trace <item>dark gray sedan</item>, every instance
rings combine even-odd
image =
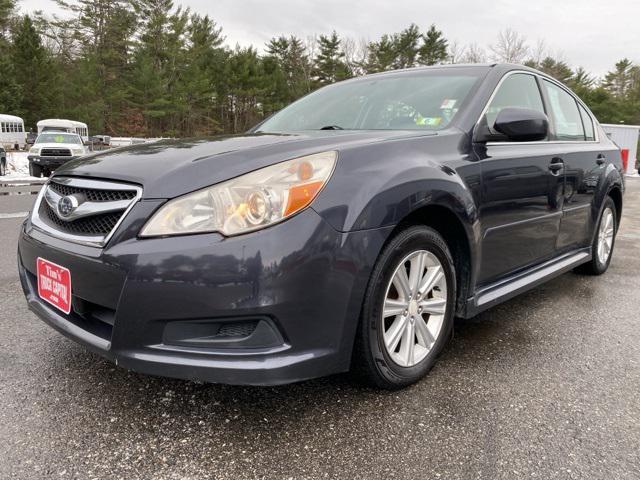
[[[321,89],[301,99],[243,135],[153,143],[89,156],[63,164],[43,189],[22,229],[19,244],[19,273],[30,308],[53,328],[124,367],[151,374],[226,383],[266,385],[292,382],[354,369],[375,385],[389,389],[407,385],[426,375],[452,334],[454,316],[469,317],[573,268],[588,274],[604,274],[610,262],[622,209],[624,186],[620,153],[583,102],[563,85],[541,73],[515,64],[437,67],[385,73],[351,80]]]

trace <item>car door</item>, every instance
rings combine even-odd
[[[474,144],[474,149],[479,158],[481,167],[482,199],[480,207],[480,221],[482,237],[480,269],[477,280],[479,285],[490,283],[505,275],[552,257],[555,253],[562,212],[563,167],[556,155],[556,148],[547,139],[536,142],[520,142],[498,141]],[[498,113],[504,108],[515,107],[534,109],[546,113],[538,77],[526,72],[508,73],[498,86],[478,125],[493,126]]]
[[[547,79],[542,79],[543,90],[549,109],[551,124],[551,141],[557,144],[557,154],[564,164],[563,211],[557,246],[559,251],[585,246],[590,243],[590,233],[593,227],[591,214],[596,190],[599,180],[605,171],[607,154],[614,154],[604,150],[596,138],[595,124],[591,116],[584,106],[580,104],[573,95],[560,85]]]

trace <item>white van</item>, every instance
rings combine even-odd
[[[78,134],[84,142],[88,142],[89,137],[87,124],[77,121],[62,119],[46,119],[38,122],[37,125],[38,134],[48,131],[52,131],[74,133]]]
[[[0,146],[3,146],[8,149],[24,149],[26,145],[26,134],[23,119],[19,117],[10,115],[4,115],[0,114]]]

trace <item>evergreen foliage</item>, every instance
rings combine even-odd
[[[92,133],[145,136],[196,136],[241,132],[314,89],[361,74],[459,61],[480,61],[489,56],[498,61],[520,61],[545,72],[570,86],[590,107],[602,122],[640,124],[640,66],[629,59],[620,60],[602,80],[598,80],[582,68],[574,69],[565,61],[543,53],[541,43],[536,60],[526,58],[531,51],[524,37],[513,31],[502,32],[488,54],[480,45],[472,44],[465,47],[448,40],[434,24],[423,30],[416,23],[399,32],[387,34],[372,42],[340,37],[336,31],[304,41],[296,36],[277,36],[268,41],[261,52],[254,48],[228,47],[222,28],[212,19],[176,5],[170,0],[54,0],[66,13],[60,17],[18,15],[16,0],[0,0],[0,112],[23,116],[28,128],[34,128],[38,120],[49,117],[68,118],[87,122]]]

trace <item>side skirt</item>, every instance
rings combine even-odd
[[[468,299],[464,318],[470,318],[493,306],[508,300],[549,280],[565,273],[580,265],[590,261],[592,257],[591,248],[586,248],[568,253],[491,284],[483,287],[476,292],[475,296]]]

